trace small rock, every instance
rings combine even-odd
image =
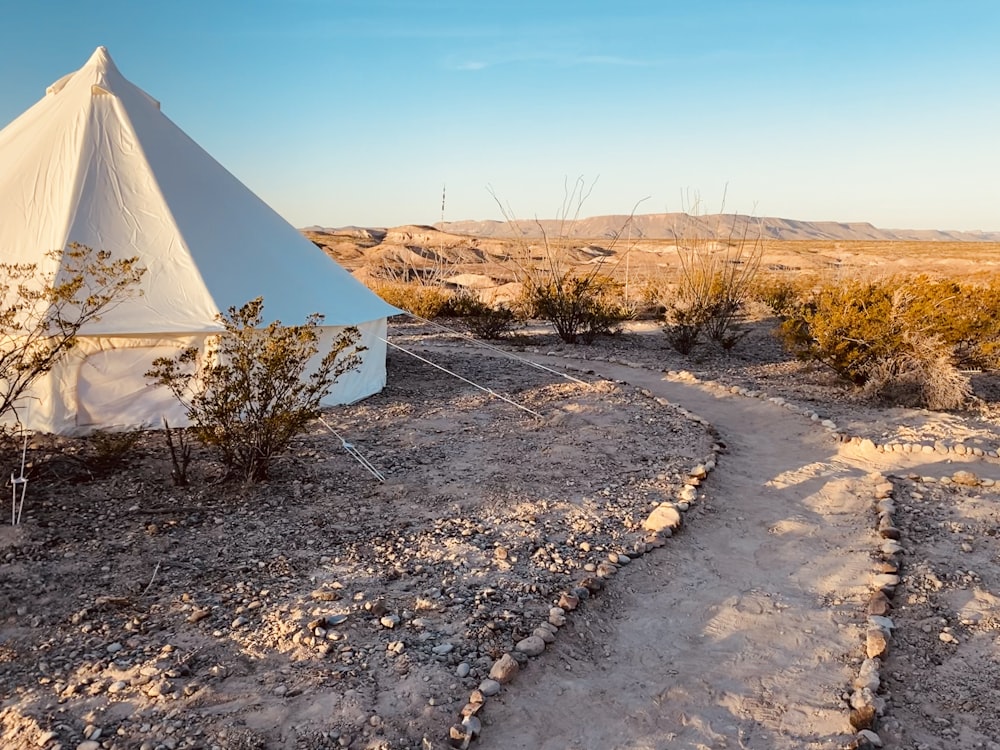
[[[114,654],[122,651],[123,647],[121,643],[116,642],[108,645],[106,649],[109,654]]]
[[[952,481],[956,484],[964,486],[977,486],[981,483],[979,477],[973,472],[965,470],[956,471],[952,476]]]
[[[881,628],[875,627],[871,627],[867,629],[866,640],[866,651],[868,658],[879,658],[883,657],[888,653],[889,647],[889,633]]]
[[[569,593],[563,592],[560,596],[558,603],[559,607],[566,611],[571,611],[577,608],[579,604],[579,597]]]
[[[877,691],[880,685],[880,675],[879,660],[870,658],[864,661],[854,682],[855,689],[860,690],[866,688],[872,691],[873,693]]]
[[[643,528],[652,532],[662,532],[667,529],[678,529],[682,524],[682,518],[681,513],[672,503],[660,503],[650,514],[643,523]]]
[[[552,644],[555,640],[555,635],[552,631],[551,623],[545,623],[551,627],[548,628],[539,626],[533,631],[532,635],[540,638],[547,644]]]
[[[460,678],[464,678],[468,677],[471,671],[471,666],[466,662],[462,662],[457,666],[456,671],[456,675]]]
[[[877,733],[868,728],[865,728],[858,732],[858,739],[868,743],[869,746],[873,748],[880,748],[884,747],[884,742]]]
[[[450,653],[454,649],[454,645],[450,643],[442,643],[432,648],[432,652],[436,655],[442,656]]]
[[[87,740],[82,742],[77,745],[76,750],[101,750],[100,742],[93,740]]]
[[[43,747],[51,741],[57,738],[57,733],[53,731],[46,731],[41,734],[36,741],[36,746]]]
[[[879,590],[872,594],[871,598],[868,605],[868,614],[880,616],[885,615],[891,610],[891,604],[889,598],[883,591]]]
[[[489,674],[490,679],[494,680],[501,684],[505,684],[511,681],[517,673],[519,669],[518,662],[508,653],[506,653],[492,665]]]
[[[952,634],[948,632],[941,632],[939,635],[939,640],[946,643],[957,644],[959,643],[958,639]]]
[[[468,715],[463,719],[462,723],[465,728],[472,739],[476,739],[480,735],[482,727],[481,721],[474,715]]]
[[[520,652],[532,657],[537,656],[543,653],[546,647],[546,642],[540,637],[533,635],[521,640],[515,645],[515,649]]]
[[[606,578],[614,576],[618,571],[618,567],[610,563],[603,562],[597,565],[596,572],[599,577]]]
[[[388,629],[393,629],[398,625],[400,621],[400,617],[395,614],[390,615],[382,616],[379,621],[382,626]]]
[[[849,719],[850,724],[857,730],[867,730],[874,726],[876,716],[876,712],[873,706],[868,705],[864,705],[859,708],[854,709],[850,712]]]
[[[876,485],[874,490],[876,499],[885,499],[893,497],[894,487],[891,482],[881,482]]]
[[[484,697],[491,697],[496,695],[500,692],[502,687],[500,681],[493,679],[486,679],[481,682],[477,691]]]
[[[455,724],[450,727],[449,732],[449,742],[452,747],[459,748],[467,748],[472,739],[470,734],[464,726],[460,724]]]

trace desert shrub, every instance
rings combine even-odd
[[[665,314],[667,322],[663,330],[671,347],[680,354],[687,355],[691,353],[700,342],[704,321],[704,315],[701,310],[684,308],[672,304],[667,310]]]
[[[677,237],[679,274],[675,300],[667,306],[681,312],[689,322],[698,317],[701,329],[707,337],[729,349],[743,337],[738,325],[751,294],[759,271],[763,248],[757,223],[747,217],[733,216],[728,226],[723,226],[720,213],[720,225],[714,229],[710,237]]]
[[[904,338],[907,347],[898,351],[883,354],[873,362],[863,389],[867,396],[890,405],[944,410],[961,408],[973,396],[969,379],[959,371],[955,365],[951,347],[935,337],[922,337],[906,334]]]
[[[622,297],[617,293],[618,285],[609,278],[592,274],[581,276],[570,271],[559,276],[532,278],[524,286],[522,305],[528,316],[542,319],[550,322],[559,336],[565,343],[592,342],[596,336],[615,333],[620,330],[621,324],[631,316],[621,301]]]
[[[451,308],[455,316],[460,317],[472,335],[482,339],[497,340],[508,336],[524,324],[524,318],[520,311],[503,302],[487,303],[471,292],[460,292],[453,297]]]
[[[748,295],[767,306],[775,316],[785,317],[793,313],[806,296],[811,285],[810,280],[799,277],[793,278],[786,274],[762,273],[753,281]]]
[[[782,323],[781,332],[785,342],[802,358],[821,362],[842,377],[856,385],[864,385],[876,362],[906,349],[905,335],[906,329],[901,313],[906,296],[886,282],[876,281],[849,280],[838,284],[829,283],[823,286],[789,318]]]
[[[996,325],[984,312],[993,304],[990,295],[982,295],[978,304],[973,290],[956,283],[918,277],[877,280],[855,280],[824,284],[783,322],[781,331],[786,343],[802,358],[821,362],[872,397],[887,403],[934,408],[957,408],[968,400],[970,393],[969,379],[958,370],[959,350],[986,352],[989,345],[996,346]],[[963,313],[963,305],[972,311]]]
[[[394,281],[377,283],[372,287],[374,292],[386,302],[419,317],[428,319],[452,315],[452,292],[440,286]]]
[[[167,388],[186,407],[196,438],[219,453],[230,474],[252,481],[266,480],[270,463],[319,413],[321,400],[341,376],[360,365],[359,330],[347,327],[317,364],[314,360],[319,350],[321,315],[311,315],[303,325],[285,326],[276,320],[263,328],[263,299],[258,297],[239,308],[231,308],[218,318],[225,330],[219,337],[216,353],[199,361],[199,351],[193,347],[172,358],[157,358],[146,377]]]
[[[512,210],[492,194],[514,237],[517,248],[507,259],[522,287],[522,295],[518,305],[525,317],[542,319],[551,324],[561,339],[567,343],[591,343],[597,335],[619,332],[623,322],[633,317],[635,308],[624,293],[624,286],[612,280],[613,271],[627,257],[631,248],[626,247],[613,264],[605,260],[615,254],[614,248],[631,225],[635,208],[607,244],[606,255],[598,256],[587,271],[569,268],[567,259],[580,244],[570,236],[569,226],[573,220],[578,219],[583,205],[593,189],[593,183],[588,187],[581,176],[572,183],[565,181],[563,202],[557,213],[557,231],[551,234],[540,221],[535,220],[534,224],[541,236],[541,254],[526,240],[523,228]]]
[[[138,294],[138,284],[144,272],[136,258],[113,260],[109,253],[72,243],[65,250],[49,253],[50,259],[59,270],[58,274],[41,272],[36,264],[0,264],[0,419],[16,411],[17,404],[37,379],[47,372],[76,344],[78,333],[85,324],[99,320],[104,312],[125,299]]]
[[[923,274],[900,282],[908,291],[910,299],[906,312],[907,319],[913,324],[928,326],[938,338],[952,347],[956,361],[961,367],[990,369],[995,368],[1000,360],[1000,286],[995,282],[988,284],[977,284],[944,279],[933,279]]]
[[[95,476],[106,476],[112,474],[121,469],[143,435],[137,430],[118,432],[113,432],[98,430],[91,434],[88,439],[89,447],[84,460],[87,467]]]

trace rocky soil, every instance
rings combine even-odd
[[[658,558],[641,526],[653,507],[680,499],[692,467],[711,455],[718,435],[684,411],[627,382],[574,371],[586,385],[498,357],[433,329],[405,324],[393,330],[393,341],[432,354],[433,360],[510,398],[541,416],[532,415],[395,351],[389,355],[389,388],[360,404],[331,411],[326,422],[386,476],[382,484],[345,453],[339,437],[318,423],[277,466],[269,483],[253,487],[220,484],[221,468],[198,450],[188,488],[173,487],[163,435],[145,434],[120,460],[90,440],[31,439],[28,499],[20,526],[0,525],[0,730],[3,748],[74,749],[438,748],[467,742],[479,727],[500,745],[506,726],[490,710],[491,673],[506,654],[524,674],[503,687],[514,694],[523,678],[545,685],[546,670],[606,658],[601,640],[614,632],[635,555],[643,555],[637,570],[655,571]],[[1000,465],[988,454],[1000,445],[988,378],[976,381],[985,404],[973,414],[945,414],[867,406],[824,372],[787,359],[761,325],[731,354],[708,352],[687,360],[671,352],[654,327],[639,325],[635,332],[587,347],[569,347],[537,328],[507,349],[521,356],[555,355],[626,363],[685,382],[715,381],[727,399],[738,386],[782,396],[836,422],[839,433],[870,439],[870,465],[893,482],[903,561],[879,695],[886,702],[876,727],[886,746],[927,750],[961,747],[1000,748],[1000,732],[990,698],[1000,683],[1000,503],[993,487],[941,483],[961,462],[980,476],[1000,479]],[[727,521],[725,497],[713,497],[710,477],[676,544],[696,544],[699,528]],[[905,469],[883,445],[929,445],[934,465]],[[540,651],[576,622],[588,633],[555,661]],[[586,578],[602,581],[594,602],[571,592]],[[850,737],[850,684],[843,685],[843,737]],[[466,714],[465,737],[449,743],[449,728]],[[855,664],[864,660],[864,638],[858,637]]]

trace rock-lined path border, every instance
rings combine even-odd
[[[847,748],[883,747],[883,743],[876,731],[878,717],[883,714],[886,703],[880,677],[882,662],[887,654],[894,624],[890,616],[891,600],[901,579],[901,533],[894,523],[893,485],[882,473],[870,473],[877,534],[882,541],[872,555],[871,591],[863,618],[865,622],[861,665],[845,696],[849,709],[849,723],[858,732]],[[697,386],[714,395],[761,399],[803,417],[826,431],[834,442],[855,446],[861,454],[934,454],[970,460],[999,461],[997,451],[958,443],[932,442],[890,442],[879,445],[869,438],[845,433],[831,420],[810,409],[761,391],[702,380],[686,371],[663,371],[664,380]],[[675,500],[663,503],[652,512],[644,525],[654,535],[639,544],[634,554],[644,554],[660,546],[681,524],[682,514],[697,495],[697,486],[717,464],[716,452],[693,470]],[[482,728],[475,718],[486,697],[480,689],[463,711],[463,723],[452,728],[452,745],[466,747]],[[551,636],[565,620],[566,613],[575,609],[580,600],[594,593],[584,585],[563,593],[550,614]],[[921,481],[964,484],[992,487],[995,481],[960,470],[952,476],[920,477]],[[593,363],[602,363],[650,372],[650,368],[638,363],[609,358],[594,358],[565,365],[573,369],[591,371]],[[601,567],[598,580],[613,576],[620,566],[617,560],[607,560]],[[523,641],[516,648],[533,656],[545,649]],[[508,677],[503,662],[517,662],[506,655],[494,665],[498,676]],[[688,416],[713,429],[707,421],[686,411]],[[663,404],[672,402],[645,391]],[[469,722],[476,728],[475,734],[469,731]],[[543,356],[564,358],[556,353]]]

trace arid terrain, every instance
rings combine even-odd
[[[644,320],[590,346],[565,346],[541,323],[493,349],[434,327],[400,320],[391,325],[390,340],[520,404],[527,412],[395,350],[389,353],[389,386],[379,396],[331,412],[310,431],[259,487],[220,484],[221,469],[208,453],[197,450],[189,487],[174,487],[163,435],[148,432],[122,456],[110,457],[91,441],[33,437],[28,447],[28,493],[21,525],[0,524],[0,730],[3,748],[123,749],[406,748],[837,748],[877,746],[923,750],[1000,747],[994,695],[1000,682],[1000,389],[987,373],[974,377],[979,406],[961,414],[873,407],[824,370],[788,357],[761,318],[731,353],[705,348],[686,358],[670,349],[656,323]],[[981,273],[996,245],[873,247],[832,243],[767,249],[767,263],[791,270],[847,263],[884,270],[880,252],[902,266],[922,268],[954,251],[951,273]],[[365,239],[357,229],[325,246],[356,272],[409,252],[396,271],[442,250],[447,242],[429,228],[402,228]],[[504,255],[486,239],[463,238],[448,270],[499,278],[483,261]],[[380,483],[342,449],[341,437],[361,451],[386,478]],[[19,445],[3,453],[15,474]],[[858,725],[863,703],[879,714]],[[890,636],[872,659],[881,632]]]

